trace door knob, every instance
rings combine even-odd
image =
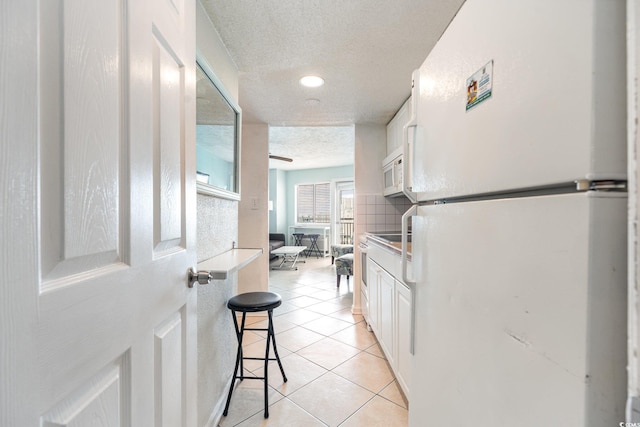
[[[192,288],[197,281],[200,285],[204,285],[209,284],[212,277],[211,273],[208,271],[195,271],[190,267],[188,271],[188,288]]]

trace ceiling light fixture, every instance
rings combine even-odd
[[[306,87],[319,87],[323,85],[325,80],[318,76],[308,75],[310,76],[305,76],[300,79],[300,84]]]

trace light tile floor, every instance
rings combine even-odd
[[[408,414],[406,401],[388,365],[373,333],[367,331],[363,316],[351,314],[353,287],[342,277],[340,289],[336,288],[335,268],[328,258],[310,257],[295,270],[270,271],[270,290],[283,296],[283,304],[274,311],[274,326],[279,354],[288,379],[285,384],[275,362],[269,362],[269,419],[264,419],[263,381],[247,380],[239,382],[233,394],[228,416],[221,419],[220,427],[242,426],[343,426],[347,427],[396,426],[408,426]],[[244,356],[261,357],[264,353],[266,333],[246,331],[244,338]],[[259,376],[263,374],[264,367],[261,361],[245,361],[245,370]],[[247,317],[247,324],[251,323],[253,327],[266,327],[267,322],[264,317]]]

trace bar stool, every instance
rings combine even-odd
[[[284,382],[288,382],[277,351],[272,318],[273,310],[282,304],[282,300],[279,294],[271,292],[249,292],[234,296],[228,302],[227,307],[231,310],[238,341],[238,347],[235,366],[234,373],[223,415],[227,416],[231,398],[235,383],[237,379],[260,379],[264,380],[264,397],[265,405],[264,418],[269,418],[268,405],[268,362],[276,359],[283,377]],[[242,346],[243,334],[245,330],[250,331],[267,331],[266,350],[264,358],[248,357],[243,356]],[[268,328],[245,328],[246,312],[260,312],[263,311],[268,311]],[[264,377],[250,376],[244,376],[243,363],[244,359],[253,360],[264,360]],[[269,350],[271,341],[273,343],[273,347],[275,358],[269,358]],[[236,312],[242,312],[241,326],[239,328]],[[237,374],[240,367],[240,375]]]
[[[304,233],[294,233],[292,234],[295,240],[294,246],[303,246],[303,242],[302,241],[304,237]]]
[[[318,234],[308,234],[307,236],[310,240],[310,246],[308,252],[308,254],[315,254],[317,258],[318,257],[322,254],[318,246],[317,241],[320,235]]]

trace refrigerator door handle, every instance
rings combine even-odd
[[[416,299],[415,295],[416,289],[416,281],[409,278],[408,271],[408,224],[409,218],[416,215],[418,207],[417,205],[413,205],[402,215],[402,237],[401,244],[402,252],[401,259],[402,263],[401,266],[403,282],[408,286],[411,292],[411,309],[410,354],[414,355],[415,341],[415,333]]]

